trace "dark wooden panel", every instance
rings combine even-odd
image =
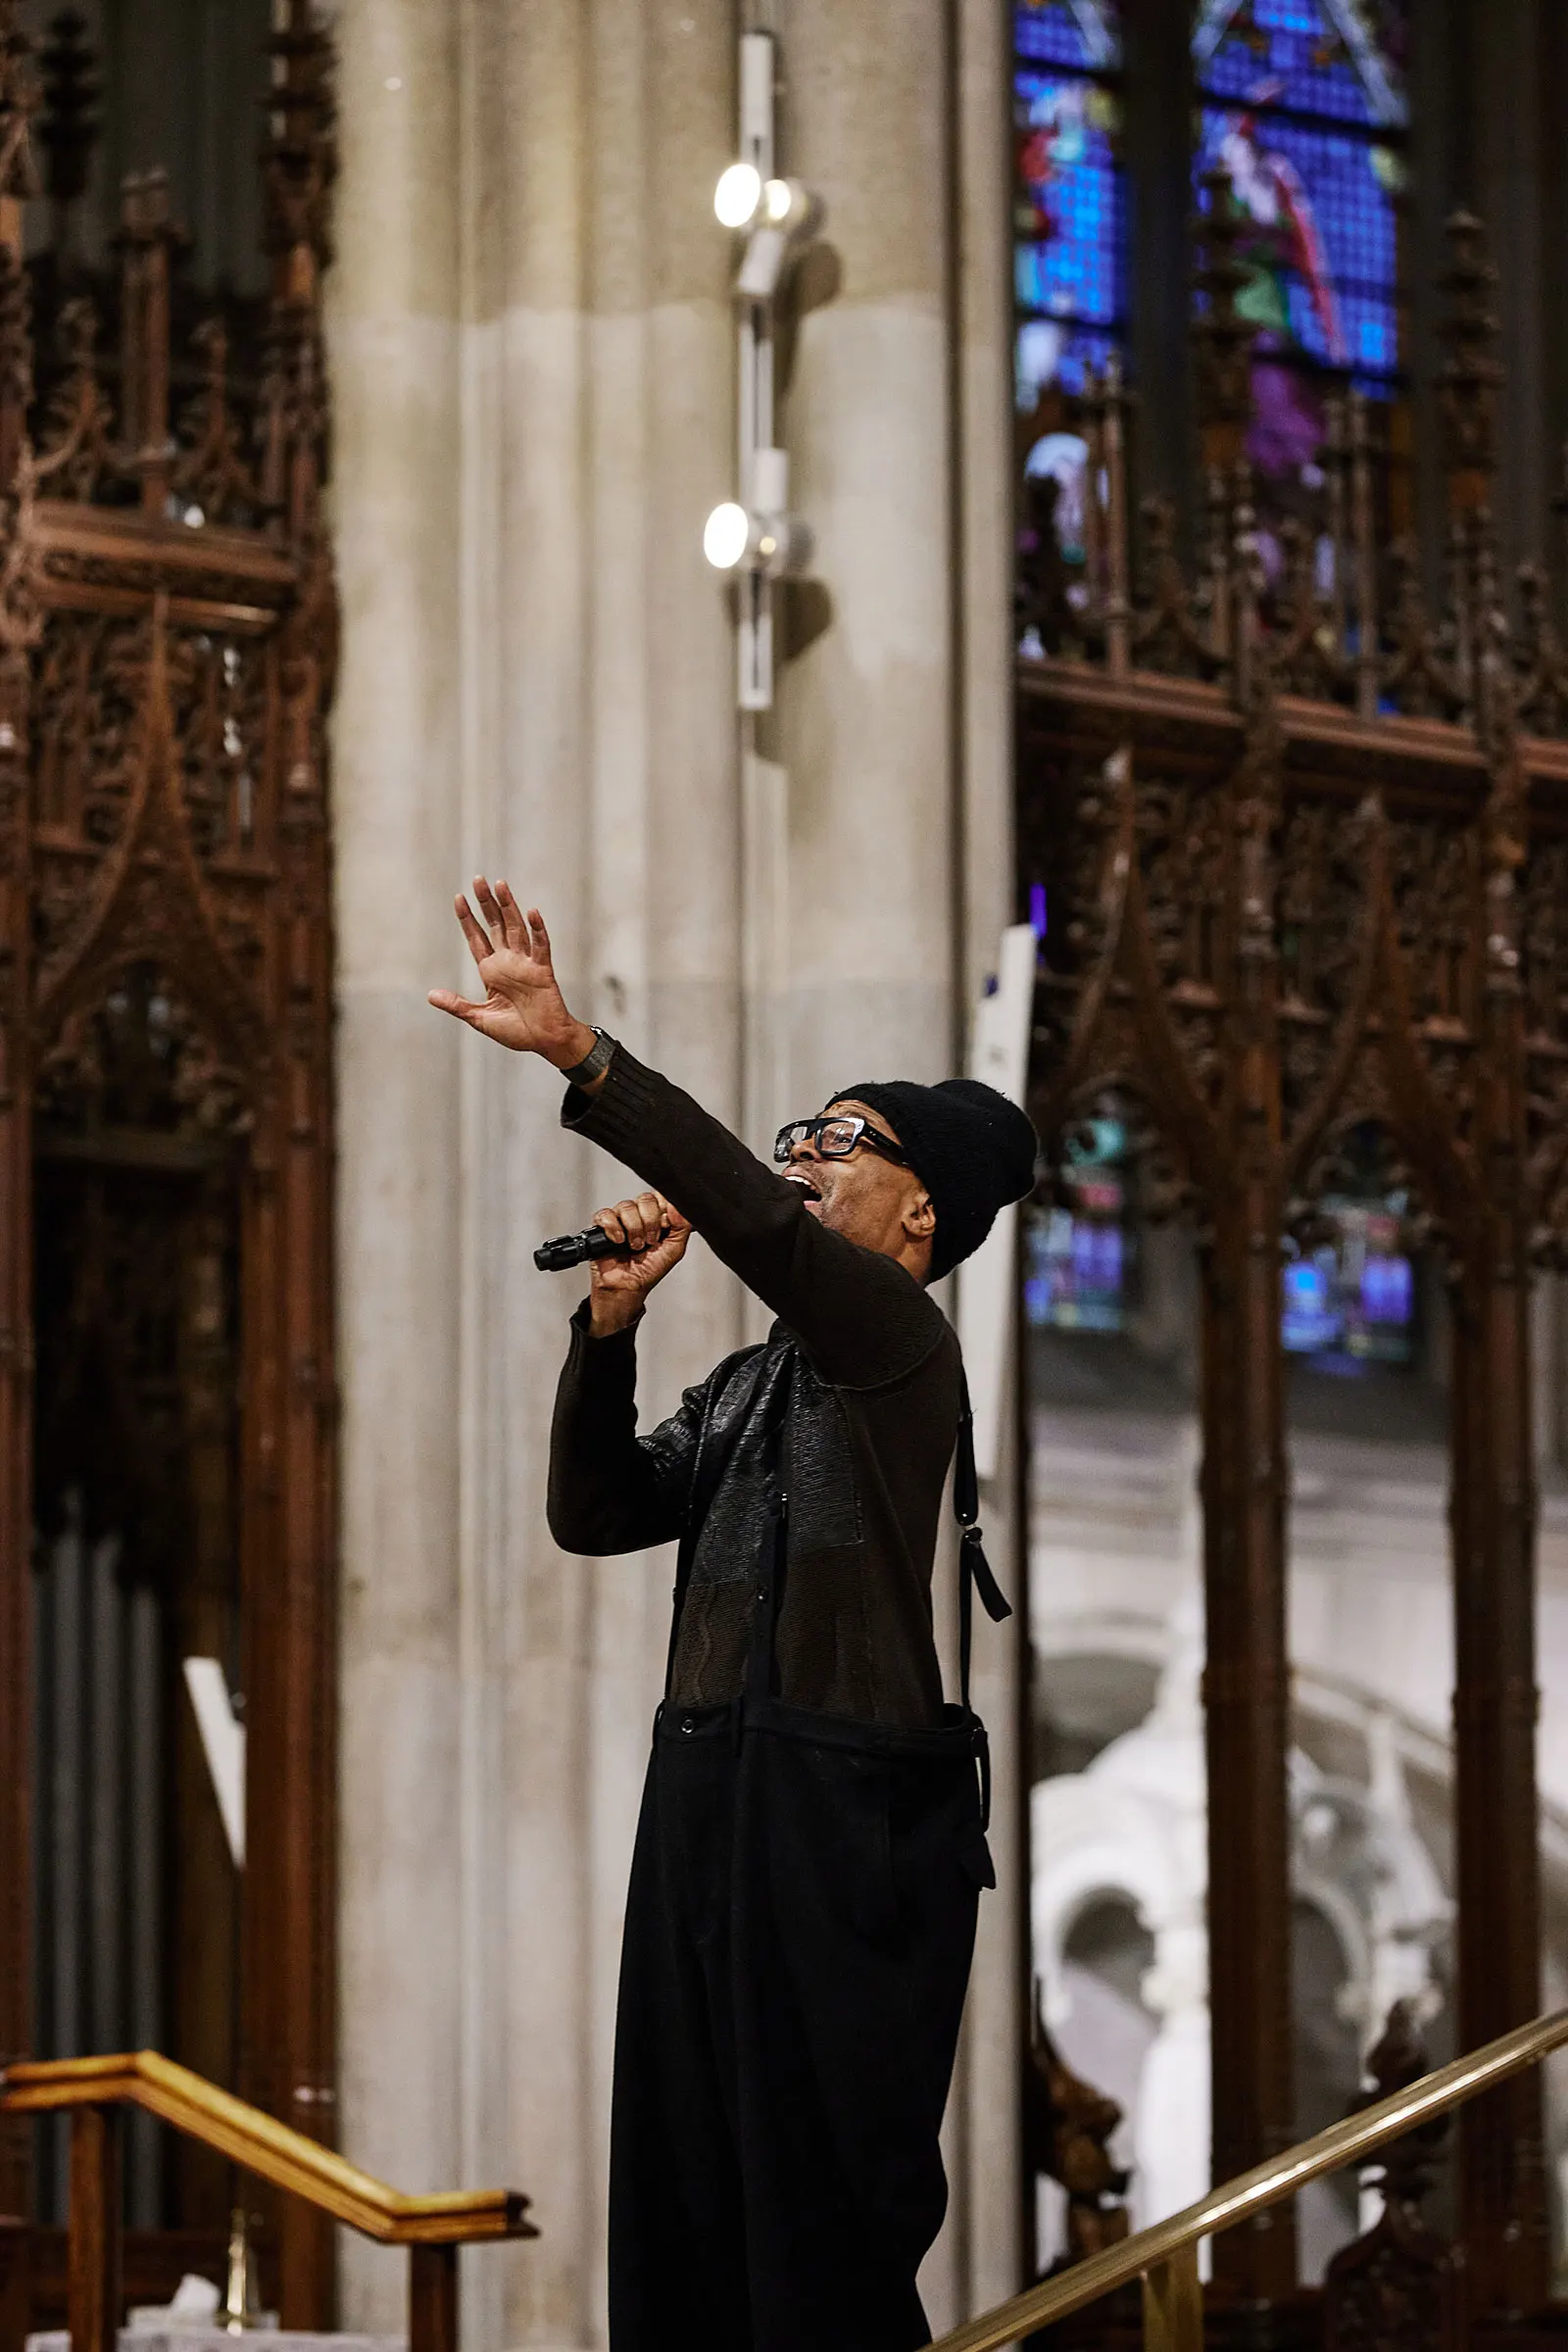
[[[214,1560],[237,1518],[250,1759],[239,2052],[203,1999],[180,2007],[213,2045],[204,2062],[288,2121],[328,2141],[334,2131],[334,1382],[332,1369],[330,952],[325,718],[332,690],[337,616],[320,492],[328,426],[318,296],[334,164],[329,46],[305,0],[288,0],[277,21],[262,175],[270,294],[265,305],[231,304],[198,332],[171,265],[179,234],[159,173],[127,182],[114,287],[46,247],[28,261],[36,335],[23,280],[23,207],[38,189],[26,134],[37,102],[15,0],[0,6],[0,2054],[31,2048],[27,1912],[31,1669],[29,1664],[31,1127],[40,1088],[47,1094],[51,1151],[124,1160],[129,1119],[104,1090],[105,1012],[126,973],[152,974],[176,1088],[170,1115],[140,1120],[139,1160],[209,1166],[216,1137],[241,1187],[235,1493],[217,1443],[197,1451],[195,1510]],[[282,2312],[291,2324],[328,2324],[333,2302],[331,2230],[297,2205],[277,2214]],[[12,2129],[0,2149],[0,2209],[26,2210],[27,2140]],[[44,141],[57,224],[75,198],[59,176],[93,125]],[[184,1938],[227,1939],[220,1901],[183,1922]],[[122,363],[104,367],[92,314],[115,318]],[[206,1815],[185,1830],[207,1841],[209,1878],[226,1869]],[[48,104],[82,114],[67,74],[53,71]],[[209,1639],[196,1606],[184,1636]]]
[[[409,2352],[459,2352],[459,2248],[455,2245],[416,2245],[410,2251]]]
[[[1285,1236],[1306,1236],[1352,1151],[1370,1152],[1408,1200],[1407,1231],[1444,1265],[1452,1300],[1452,1477],[1459,2044],[1474,2047],[1538,2013],[1540,1902],[1534,1765],[1536,1505],[1528,1319],[1531,1266],[1568,1264],[1568,672],[1563,615],[1530,575],[1511,613],[1500,591],[1492,490],[1496,459],[1494,279],[1475,219],[1450,221],[1439,417],[1447,525],[1444,607],[1428,609],[1415,551],[1378,539],[1390,464],[1357,395],[1330,409],[1318,510],[1260,545],[1261,493],[1242,456],[1251,393],[1235,206],[1216,177],[1201,223],[1196,334],[1206,511],[1201,562],[1184,570],[1165,510],[1150,510],[1136,555],[1122,537],[1125,395],[1114,375],[1089,388],[1082,415],[1091,496],[1077,579],[1052,532],[1033,532],[1019,601],[1043,653],[1019,666],[1020,887],[1044,882],[1053,920],[1036,1004],[1037,1120],[1051,1136],[1110,1092],[1140,1136],[1150,1207],[1192,1216],[1203,1265],[1202,1407],[1214,2164],[1220,2178],[1272,2156],[1294,2137],[1286,1743],[1286,1477],[1281,1421],[1280,1276]],[[1472,2310],[1528,2311],[1544,2303],[1548,2278],[1539,2080],[1527,2076],[1467,2110],[1460,2131],[1461,2232]],[[1216,2284],[1242,2307],[1281,2313],[1295,2278],[1288,2222],[1216,2242]]]
[[[121,2115],[118,2108],[83,2107],[74,2111],[71,2119],[70,2216],[68,2234],[68,2320],[72,2352],[116,2352],[122,2316],[121,2204],[122,2192],[120,2164]]]

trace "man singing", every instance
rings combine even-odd
[[[906,2352],[929,2339],[914,2278],[947,2203],[938,2140],[970,1964],[979,1888],[994,1884],[983,1814],[984,1734],[966,1703],[945,1707],[933,1636],[931,1578],[944,1482],[959,1430],[964,1388],[957,1340],[926,1289],[980,1245],[999,1208],[1030,1190],[1037,1143],[1023,1112],[976,1081],[858,1083],[779,1134],[772,1172],[690,1098],[565,1008],[541,916],[481,878],[456,910],[487,995],[481,1003],[434,990],[429,1001],[511,1050],[537,1054],[569,1080],[563,1123],[614,1152],[648,1188],[597,1215],[619,1252],[594,1261],[557,1395],[548,1501],[551,1532],[565,1551],[603,1555],[678,1543],[673,1627],[628,1890],[617,2018],[611,2156],[610,2308],[612,2352]],[[680,1261],[693,1229],[778,1317],[766,1344],[729,1356],[648,1437],[636,1435],[635,1332],[652,1291]],[[969,1564],[994,1614],[1004,1609],[972,1538],[964,1544],[966,1624]],[[955,1495],[963,1519],[974,1514],[966,1415]]]

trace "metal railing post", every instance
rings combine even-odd
[[[1144,2352],[1203,2352],[1203,2306],[1196,2244],[1187,2244],[1144,2273],[1142,2286]]]

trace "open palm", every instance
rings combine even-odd
[[[567,1012],[553,967],[549,936],[538,908],[521,909],[507,882],[476,876],[474,893],[487,932],[462,893],[455,900],[456,912],[485,991],[482,1001],[469,1001],[452,990],[431,989],[427,1001],[513,1051],[538,1053],[563,1067],[580,1059],[593,1044],[592,1033]]]

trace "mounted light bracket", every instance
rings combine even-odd
[[[820,223],[820,202],[797,180],[776,175],[774,169],[776,56],[774,37],[767,32],[749,32],[739,39],[739,153],[716,183],[713,208],[719,223],[744,237],[733,285],[738,309],[738,499],[723,502],[710,514],[704,532],[704,555],[715,568],[741,578],[738,635],[738,702],[743,710],[769,710],[773,700],[772,582],[805,569],[813,552],[809,528],[788,511],[788,457],[774,440],[774,310],[799,252]]]

